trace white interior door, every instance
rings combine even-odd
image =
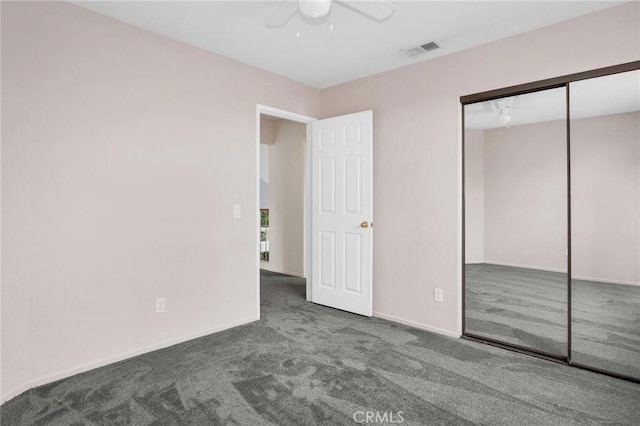
[[[311,122],[312,203],[311,286],[311,300],[316,303],[367,316],[372,316],[372,120],[372,110]]]

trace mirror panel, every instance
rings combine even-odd
[[[568,280],[567,273],[567,170],[566,87],[464,105],[465,263],[465,334],[493,340],[557,357],[567,357]]]
[[[571,243],[572,287],[572,362],[590,367],[640,379],[640,71],[632,71],[570,83],[571,113],[571,135],[572,239]]]

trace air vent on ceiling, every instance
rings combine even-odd
[[[420,46],[408,49],[404,49],[403,51],[406,55],[410,57],[414,57],[427,52],[430,51],[440,48],[440,47],[437,43],[433,42],[429,42]]]

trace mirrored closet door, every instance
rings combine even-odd
[[[566,86],[468,104],[464,106],[465,258],[465,334],[555,357],[567,358],[568,291],[567,260],[567,165]]]
[[[463,229],[463,337],[611,375],[640,383],[640,61],[629,63],[461,97],[463,108]]]
[[[636,70],[570,83],[571,187],[572,238],[571,242],[572,296],[572,363],[640,379],[640,71]]]

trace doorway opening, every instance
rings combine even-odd
[[[305,278],[304,246],[305,175],[306,126],[301,123],[262,114],[260,120],[261,139],[260,148],[260,215],[261,219],[260,242],[260,268],[273,272]]]
[[[258,105],[257,109],[258,179],[258,241],[257,257],[258,275],[257,279],[258,293],[261,296],[261,284],[283,281],[294,282],[301,287],[300,291],[305,300],[310,300],[310,290],[304,284],[308,269],[307,260],[308,207],[307,124],[315,119],[297,114],[264,106]],[[257,313],[260,317],[260,302],[262,297],[258,297]]]
[[[373,309],[372,290],[373,243],[372,232],[373,208],[373,112],[369,110],[319,120],[264,106],[258,105],[256,116],[256,205],[260,205],[260,147],[264,135],[264,145],[269,145],[269,127],[273,126],[273,144],[267,148],[269,168],[268,187],[268,229],[264,238],[267,244],[262,244],[262,212],[256,207],[255,243],[257,296],[260,296],[260,267],[276,272],[306,277],[300,288],[305,291],[304,299],[322,305],[370,317]],[[297,154],[297,161],[277,148],[280,136],[292,134],[293,149]],[[303,193],[302,201],[293,201],[285,197],[293,193]],[[282,233],[290,232],[296,242],[292,245],[285,244],[286,238]],[[262,297],[256,297],[256,312],[259,319]],[[285,220],[284,209],[293,212],[292,220]],[[297,251],[291,259],[298,259],[292,262],[282,260],[293,251]],[[285,194],[281,201],[274,196],[276,191]],[[282,208],[290,203],[296,204],[297,208]],[[268,246],[268,262],[263,254]],[[294,128],[302,122],[305,127]],[[276,162],[274,156],[282,157]],[[283,189],[293,186],[297,189]]]

